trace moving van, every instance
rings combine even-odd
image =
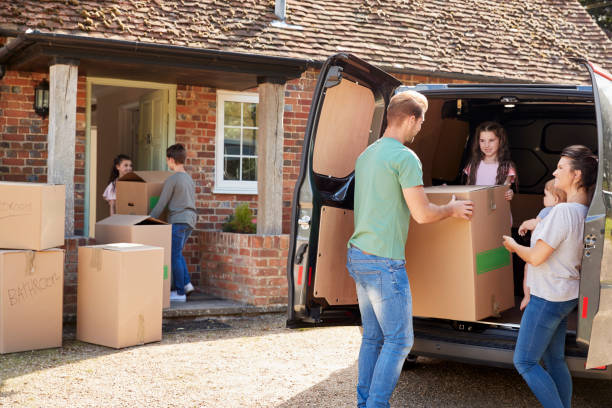
[[[304,140],[300,174],[294,191],[291,236],[288,259],[289,300],[287,326],[292,327],[360,324],[360,319],[354,283],[346,268],[347,242],[353,231],[354,162],[366,147],[381,137],[385,128],[385,111],[391,96],[406,89],[414,89],[426,95],[430,104],[422,130],[410,146],[422,160],[425,186],[460,184],[476,125],[491,119],[500,122],[507,131],[513,160],[516,164],[519,177],[518,189],[511,203],[513,225],[512,234],[519,243],[529,245],[529,238],[518,237],[517,228],[524,219],[535,217],[541,208],[544,184],[551,179],[563,148],[573,144],[584,144],[600,157],[597,185],[585,224],[583,257],[578,308],[571,314],[567,332],[566,355],[570,371],[576,376],[612,379],[612,74],[587,61],[579,61],[591,77],[591,86],[543,84],[441,84],[406,87],[389,74],[349,54],[338,54],[328,59],[322,68],[314,94]],[[512,367],[512,358],[521,318],[518,306],[523,295],[522,286],[524,264],[515,254],[512,261],[513,271],[515,307],[493,316],[476,321],[462,321],[414,316],[415,342],[407,363],[414,362],[417,356],[426,356],[503,367]],[[455,296],[468,296],[459,292]]]

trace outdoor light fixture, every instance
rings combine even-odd
[[[34,111],[38,114],[44,117],[48,115],[49,111],[49,84],[45,79],[36,86],[35,90]]]

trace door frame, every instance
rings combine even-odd
[[[140,88],[159,90],[168,90],[167,110],[168,114],[168,145],[174,144],[176,140],[176,104],[177,84],[171,84],[98,77],[86,77],[86,104],[85,155],[85,184],[84,217],[84,235],[91,238],[95,237],[95,225],[97,185],[96,180],[97,164],[97,136],[95,131],[92,139],[91,126],[91,109],[92,85],[103,85],[119,87]]]

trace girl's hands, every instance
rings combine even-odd
[[[512,189],[508,189],[505,194],[505,199],[509,201],[511,201],[514,195],[514,193]]]
[[[515,249],[514,249],[517,244],[515,240],[512,237],[504,235],[503,238],[504,241],[503,242],[504,247],[511,253],[515,252]]]

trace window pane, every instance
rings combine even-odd
[[[239,180],[240,164],[240,158],[228,157],[224,157],[224,180]]]
[[[243,155],[256,155],[256,129],[243,129]]]
[[[224,154],[229,155],[240,155],[240,128],[224,128]]]
[[[257,181],[257,164],[255,158],[242,158],[242,180],[249,181]]]
[[[224,125],[231,125],[240,126],[241,110],[241,103],[237,102],[230,102],[226,101],[224,104]]]
[[[243,126],[255,127],[256,126],[256,110],[257,104],[253,103],[244,103],[244,119]]]

